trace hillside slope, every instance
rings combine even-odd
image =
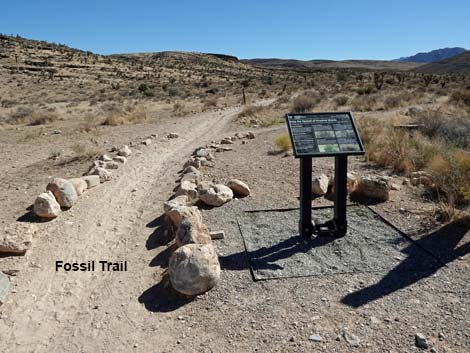
[[[455,47],[453,48],[445,48],[441,49],[433,50],[429,52],[424,52],[418,53],[412,56],[406,57],[402,57],[393,61],[402,62],[427,63],[429,63],[444,60],[446,59],[462,53],[467,49],[459,47]]]
[[[426,73],[457,73],[470,74],[470,51],[465,52],[460,54],[459,55],[436,62],[427,64],[420,67],[416,69],[416,71]]]

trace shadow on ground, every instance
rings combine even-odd
[[[312,239],[306,240],[299,236],[294,236],[270,247],[263,247],[255,251],[248,252],[244,251],[229,255],[219,257],[220,264],[223,269],[234,270],[245,270],[250,268],[249,258],[256,259],[257,269],[262,269],[277,270],[282,268],[274,262],[283,259],[288,258],[297,253],[304,253],[314,248],[325,245],[335,240],[333,237],[316,237]]]
[[[140,303],[144,305],[146,309],[152,312],[170,312],[175,310],[179,308],[192,301],[192,298],[185,297],[177,292],[171,288],[170,282],[167,275],[165,275],[160,282],[143,292],[138,299]]]
[[[161,280],[156,284],[146,290],[139,296],[138,301],[145,306],[147,310],[154,312],[171,312],[192,301],[192,298],[184,296],[172,289],[166,270],[165,271]],[[155,228],[146,241],[146,246],[147,250],[152,250],[164,245],[166,248],[161,251],[153,258],[149,264],[150,267],[159,267],[163,269],[167,269],[170,257],[176,248],[175,244],[170,244],[172,239],[171,234],[173,234],[171,226],[166,221],[165,215],[163,214],[147,224],[147,228]]]
[[[470,222],[453,222],[427,235],[416,241],[419,246],[431,253],[440,260],[435,267],[417,272],[402,271],[409,267],[409,261],[416,261],[416,255],[417,247],[412,244],[402,251],[409,256],[389,272],[377,283],[347,295],[341,301],[342,303],[355,308],[359,307],[398,291],[434,274],[441,268],[460,257],[470,253],[470,240],[459,246],[459,244],[470,230]]]

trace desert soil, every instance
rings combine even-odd
[[[439,352],[470,352],[470,235],[467,227],[454,224],[436,230],[429,217],[434,205],[425,203],[408,186],[392,193],[391,201],[373,207],[390,221],[436,252],[445,264],[437,270],[417,273],[362,273],[253,282],[236,222],[237,215],[247,209],[296,207],[298,203],[298,162],[291,156],[269,154],[276,136],[284,131],[284,127],[273,127],[256,131],[256,138],[244,144],[237,140],[232,151],[215,154],[215,167],[203,169],[206,178],[222,182],[232,178],[244,179],[251,187],[253,196],[233,201],[219,208],[203,210],[203,216],[211,230],[225,229],[226,239],[215,241],[223,269],[221,281],[214,289],[192,300],[181,297],[167,286],[164,275],[173,244],[165,238],[162,205],[172,194],[179,171],[195,148],[244,129],[232,122],[241,108],[232,108],[221,111],[165,120],[156,125],[119,126],[109,143],[124,143],[122,136],[138,142],[153,132],[159,136],[151,145],[136,147],[128,163],[115,172],[113,180],[85,193],[74,207],[53,221],[37,224],[39,231],[32,250],[24,257],[4,258],[0,260],[0,270],[19,269],[17,276],[11,277],[12,289],[7,301],[0,309],[0,352],[336,352],[420,352],[415,345],[415,334],[421,332],[427,339],[429,346]],[[48,150],[25,145],[18,149],[3,142],[0,191],[4,207],[0,218],[5,225],[26,213],[25,209],[47,182],[49,174],[70,176],[77,171],[70,167],[43,169]],[[55,272],[55,260],[72,261],[103,260],[128,262],[128,272]],[[359,174],[384,173],[354,157],[349,167]],[[315,171],[332,172],[331,160],[323,159],[315,163]],[[347,296],[361,291],[366,294],[360,301],[344,301]],[[169,132],[178,132],[181,138],[169,140],[163,137]],[[310,335],[321,335],[320,343],[309,339]],[[434,227],[429,234],[422,234],[423,227]],[[321,198],[315,204],[329,204]]]

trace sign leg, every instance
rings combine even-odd
[[[312,157],[305,157],[300,159],[300,220],[299,231],[301,236],[305,238],[309,238],[313,235],[312,215],[311,211],[312,195]]]
[[[341,237],[346,235],[347,227],[346,209],[347,199],[347,156],[335,156],[335,196],[334,217],[334,221],[337,228],[337,232],[336,236]]]

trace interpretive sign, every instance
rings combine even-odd
[[[319,113],[297,114],[287,114],[286,118],[294,152],[295,157],[322,157],[342,155],[361,155],[365,153],[362,143],[356,129],[351,113],[347,112],[339,113]]]

